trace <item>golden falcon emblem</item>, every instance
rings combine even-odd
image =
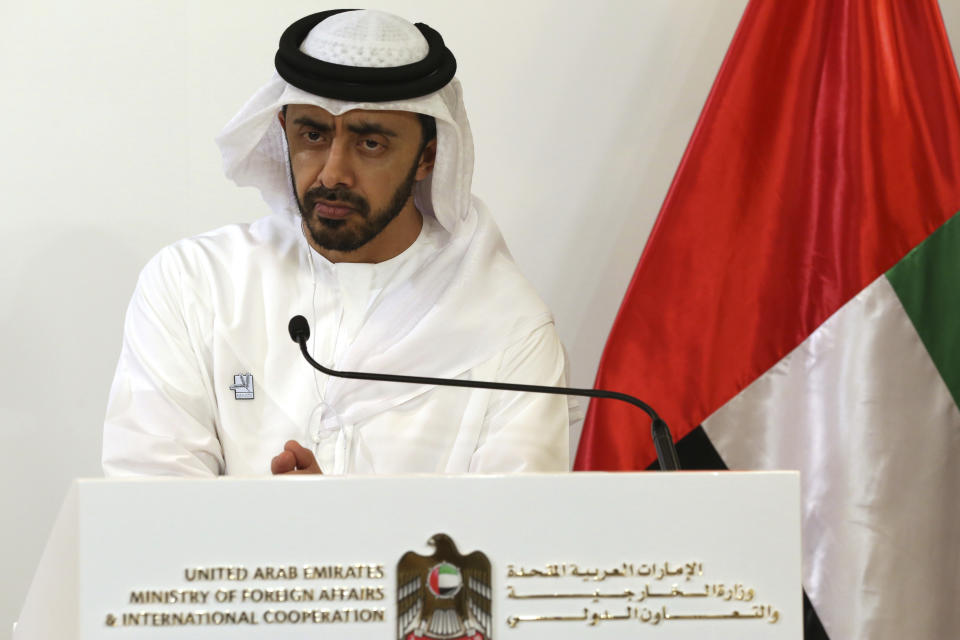
[[[460,553],[452,539],[444,534],[436,534],[427,541],[436,551],[429,557],[409,551],[399,561],[397,570],[398,626],[398,640],[491,640],[491,565],[486,555],[477,550],[465,556]]]

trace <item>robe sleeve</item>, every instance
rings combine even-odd
[[[569,434],[570,412],[567,396],[504,391],[492,393],[481,430],[477,448],[472,456],[469,468],[470,472],[563,472],[569,470]],[[557,386],[566,386],[566,357],[553,323],[548,323],[506,349],[503,353],[495,380],[503,382]]]
[[[159,475],[212,476],[224,473],[224,460],[216,429],[215,397],[209,379],[203,337],[196,334],[202,330],[201,298],[183,280],[180,258],[175,245],[163,250],[142,271],[125,319],[122,350],[110,394],[104,427],[102,464],[106,476]]]

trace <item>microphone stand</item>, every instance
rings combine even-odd
[[[467,380],[456,380],[419,376],[340,371],[328,368],[314,360],[309,353],[306,344],[310,334],[309,326],[304,316],[296,316],[289,322],[289,331],[291,339],[298,343],[303,357],[315,368],[325,374],[340,378],[460,387],[578,396],[619,400],[640,408],[652,419],[651,432],[661,470],[666,471],[680,470],[679,459],[668,426],[658,415],[652,407],[636,397],[623,393],[598,389],[573,388]]]

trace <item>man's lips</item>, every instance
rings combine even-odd
[[[335,204],[327,202],[317,202],[313,208],[314,213],[322,217],[332,219],[342,219],[346,217],[356,209],[340,204]]]

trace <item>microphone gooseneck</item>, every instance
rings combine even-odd
[[[680,470],[679,459],[668,426],[658,415],[651,406],[639,399],[625,393],[596,389],[571,388],[469,380],[456,380],[431,377],[344,371],[339,371],[325,367],[312,358],[307,349],[306,342],[310,335],[309,324],[303,316],[297,315],[290,320],[288,328],[291,339],[299,344],[302,355],[313,367],[325,374],[341,378],[444,386],[488,389],[612,399],[626,402],[643,410],[652,420],[651,430],[661,470],[667,471]]]

